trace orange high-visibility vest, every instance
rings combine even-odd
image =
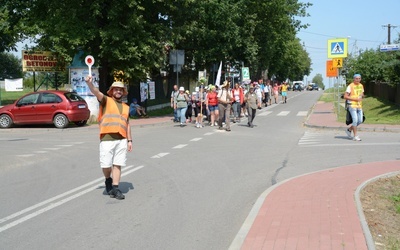
[[[122,102],[122,114],[119,110],[115,100],[109,97],[105,97],[107,98],[106,104],[104,108],[100,107],[99,111],[99,115],[98,119],[100,128],[100,138],[102,138],[104,134],[114,133],[118,133],[125,138],[127,138],[127,126],[129,126],[128,122],[129,112],[129,106]]]

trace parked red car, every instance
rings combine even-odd
[[[74,122],[78,126],[82,126],[86,124],[90,116],[90,111],[85,100],[77,94],[73,92],[53,90],[34,92],[25,95],[12,104],[0,108],[0,128],[8,128],[15,124],[49,124],[53,123],[57,128],[66,128],[70,122]]]

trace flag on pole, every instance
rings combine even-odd
[[[220,86],[220,82],[222,67],[222,62],[221,60],[217,75],[216,82],[215,81],[215,86],[219,86],[218,87]]]

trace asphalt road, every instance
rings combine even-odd
[[[96,126],[60,130],[52,127],[28,127],[0,130],[0,238],[0,249],[113,249],[117,248],[140,249],[227,249],[234,238],[259,195],[272,185],[292,177],[319,170],[357,163],[397,159],[400,145],[397,133],[361,133],[363,142],[348,141],[344,132],[313,129],[304,127],[303,123],[308,113],[322,92],[304,92],[289,92],[288,104],[273,105],[258,112],[253,128],[248,128],[244,120],[239,124],[232,124],[232,132],[220,131],[213,127],[197,129],[192,125],[182,128],[173,124],[140,128],[133,128],[134,149],[128,158],[128,166],[124,169],[120,188],[127,198],[122,201],[109,198],[104,192],[104,181],[98,163],[98,130]]]

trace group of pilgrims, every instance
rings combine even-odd
[[[255,118],[257,109],[271,105],[273,100],[275,104],[279,104],[279,94],[283,97],[281,103],[287,103],[287,91],[288,85],[284,81],[281,85],[276,82],[272,85],[269,79],[264,85],[262,80],[252,82],[248,84],[242,84],[236,83],[232,85],[230,80],[225,80],[221,86],[213,85],[201,85],[195,88],[195,91],[191,93],[183,87],[174,86],[174,90],[171,94],[171,106],[174,110],[174,122],[179,122],[181,127],[194,123],[196,128],[200,128],[204,127],[206,119],[210,127],[217,126],[221,130],[231,131],[230,123],[240,123],[242,117],[247,117],[247,123],[248,127],[253,128],[254,126],[253,122]],[[192,119],[194,113],[194,122]]]

